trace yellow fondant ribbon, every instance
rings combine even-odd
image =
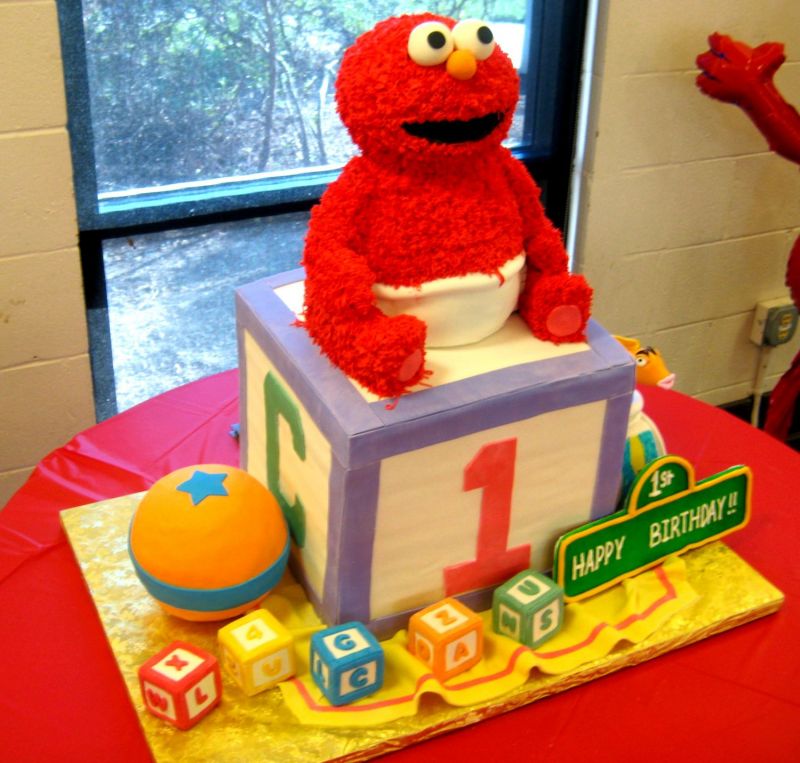
[[[352,704],[338,707],[329,704],[311,678],[308,665],[310,635],[322,627],[300,587],[296,585],[281,587],[267,599],[265,606],[293,631],[298,661],[297,677],[280,684],[285,702],[300,722],[308,725],[345,727],[378,725],[416,714],[422,694],[434,693],[453,706],[464,707],[494,699],[523,685],[535,669],[551,676],[569,673],[584,664],[606,656],[619,642],[640,643],[676,613],[694,603],[699,598],[687,580],[685,564],[680,557],[672,557],[655,569],[645,572],[589,599],[566,605],[562,631],[535,651],[491,630],[491,611],[481,613],[484,620],[484,657],[477,666],[443,683],[436,679],[424,664],[406,650],[406,631],[401,631],[382,643],[385,655],[384,684],[378,692]]]

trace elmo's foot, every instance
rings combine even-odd
[[[583,324],[583,318],[580,309],[574,305],[560,305],[551,311],[546,320],[546,327],[549,333],[557,337],[564,337],[572,335],[580,331]]]
[[[400,315],[390,318],[381,314],[373,319],[354,328],[353,341],[346,359],[339,365],[353,378],[372,392],[383,397],[395,397],[402,394],[419,382],[424,376],[424,347],[426,332],[426,325],[417,318],[407,315]]]
[[[424,360],[424,354],[421,349],[416,349],[405,359],[401,365],[396,378],[401,382],[407,382],[414,377],[419,378],[419,373],[423,366]]]
[[[536,337],[556,343],[585,341],[585,331],[590,312],[592,291],[582,276],[565,273],[560,275],[540,276],[524,294],[520,304],[519,312]]]

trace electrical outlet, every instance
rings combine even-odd
[[[794,336],[798,323],[798,312],[797,308],[788,297],[784,297],[757,303],[750,339],[757,345],[776,346],[790,341]]]

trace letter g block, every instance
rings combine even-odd
[[[563,622],[563,590],[553,580],[542,574],[533,570],[527,570],[518,574],[496,589],[493,596],[492,627],[495,632],[513,639],[531,648],[536,648],[558,633]]]
[[[362,623],[350,622],[314,633],[311,638],[310,663],[312,677],[330,703],[336,706],[347,704],[377,691],[383,685],[384,665],[384,653],[379,643]]]

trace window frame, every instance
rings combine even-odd
[[[107,239],[136,236],[145,233],[212,224],[311,209],[330,182],[338,176],[338,169],[291,175],[270,180],[236,181],[216,184],[210,192],[199,189],[156,192],[144,198],[124,197],[98,203],[82,0],[57,0],[65,81],[85,299],[89,323],[90,352],[98,420],[116,412],[105,274],[103,260],[103,244]],[[523,53],[523,72],[537,71],[536,77],[526,76],[522,85],[526,90],[524,145],[513,150],[540,186],[547,215],[566,235],[569,194],[577,121],[581,72],[589,0],[527,0],[526,38]]]

